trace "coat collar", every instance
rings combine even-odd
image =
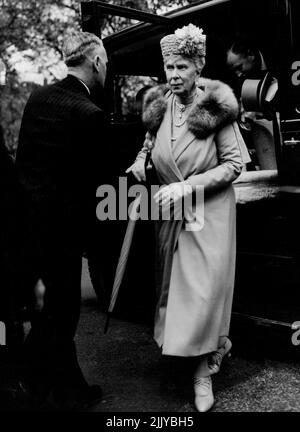
[[[199,139],[204,139],[221,128],[237,119],[239,111],[239,106],[236,98],[231,88],[226,84],[220,81],[201,78],[196,85],[203,91],[203,94],[197,97],[197,102],[190,112],[187,121],[188,130]],[[166,112],[167,106],[167,102],[170,92],[166,86],[157,86],[148,91],[145,98],[143,116],[143,121],[150,133],[155,135],[159,129]]]
[[[183,179],[175,160],[175,157],[172,150],[171,145],[171,111],[172,97],[169,93],[166,98],[166,103],[169,108],[170,109],[166,109],[165,115],[163,117],[161,125],[158,130],[156,139],[157,141],[156,147],[160,147],[160,150],[164,156],[168,163],[166,167],[168,171],[173,173],[174,177],[174,181],[183,181]]]
[[[73,92],[77,94],[80,94],[90,100],[90,96],[82,81],[81,81],[76,77],[70,74],[68,74],[65,78],[59,81],[55,84],[57,87],[61,87],[71,92]]]

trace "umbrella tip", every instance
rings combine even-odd
[[[111,317],[111,313],[109,312],[108,311],[105,324],[104,329],[104,334],[106,334],[108,330],[110,318]]]

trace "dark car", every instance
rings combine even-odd
[[[153,85],[164,80],[159,42],[162,37],[179,27],[192,23],[202,28],[207,36],[207,58],[203,76],[227,82],[234,87],[235,81],[226,64],[226,50],[236,35],[242,33],[258,42],[268,61],[268,69],[278,82],[278,90],[272,113],[268,113],[273,123],[277,169],[262,170],[257,167],[255,149],[250,149],[253,162],[234,184],[237,202],[237,261],[235,294],[233,308],[234,322],[247,322],[291,330],[293,323],[300,319],[300,238],[299,234],[300,164],[300,7],[299,0],[202,0],[160,16],[148,14],[95,1],[82,4],[82,15],[83,29],[100,35],[101,22],[105,14],[114,14],[144,21],[103,39],[110,59],[111,68],[107,81],[107,108],[111,114],[111,142],[107,144],[113,146],[115,155],[113,172],[115,180],[124,175],[125,170],[133,161],[143,141],[143,131],[140,120],[130,108],[130,99],[124,108],[124,95],[130,95],[130,85]],[[141,221],[137,224],[129,259],[117,304],[117,310],[151,317],[154,309],[154,236],[152,224]],[[95,248],[89,259],[92,280],[101,302],[107,303],[113,283],[114,274],[127,224],[125,221],[109,222],[105,230],[98,221],[95,237],[100,248]],[[103,258],[104,253],[100,251],[104,235],[111,251]],[[257,91],[261,90],[261,77],[257,77],[258,81]]]

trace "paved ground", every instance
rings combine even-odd
[[[151,325],[113,318],[108,333],[103,335],[105,316],[99,309],[84,265],[83,284],[83,302],[81,318],[77,336],[77,343],[80,362],[89,382],[102,384],[104,392],[104,399],[93,411],[108,412],[193,412],[193,394],[190,386],[192,365],[179,359],[162,358],[158,349],[152,340]],[[222,371],[214,377],[214,386],[216,402],[214,412],[275,412],[284,411],[291,412],[300,411],[300,374],[299,359],[300,347],[293,347],[290,340],[291,334],[277,335],[270,333],[255,335],[253,331],[248,332],[234,330],[234,347],[232,359],[223,365]]]

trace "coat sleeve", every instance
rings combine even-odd
[[[243,164],[239,142],[240,137],[237,134],[236,128],[234,124],[230,124],[219,131],[216,135],[214,139],[217,149],[219,165],[203,173],[191,176],[187,179],[190,184],[194,186],[200,185],[204,186],[205,193],[221,189],[229,185],[238,177],[242,170]]]
[[[251,162],[251,158],[248,151],[247,147],[241,134],[238,124],[235,122],[232,124],[236,135],[240,150],[243,164],[247,164],[247,163]]]

